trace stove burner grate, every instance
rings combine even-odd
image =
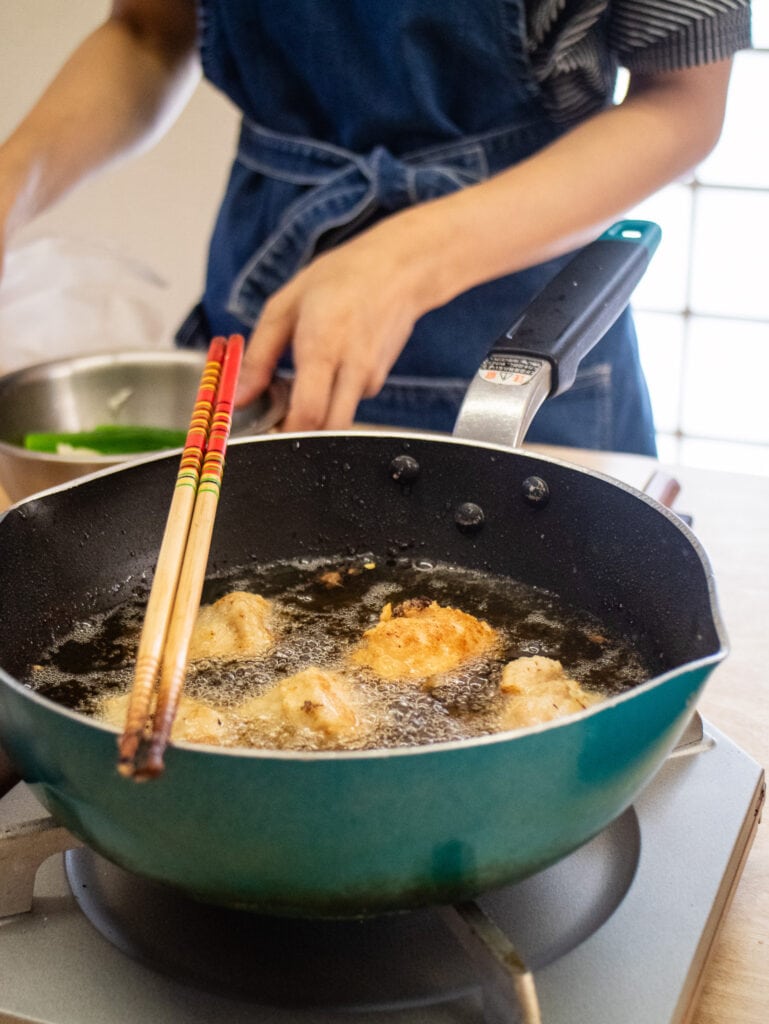
[[[426,910],[353,921],[317,921],[270,917],[199,903],[167,887],[130,874],[84,847],[65,854],[67,877],[80,908],[100,932],[127,955],[186,984],[251,997],[261,1004],[348,1010],[406,1006],[453,999],[478,986],[477,973],[447,926],[456,910]],[[537,970],[569,952],[597,930],[621,902],[631,884],[640,849],[640,831],[632,808],[574,854],[526,881],[480,898],[477,905],[492,919],[505,920],[505,932],[529,969]]]

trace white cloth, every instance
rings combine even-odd
[[[35,363],[84,354],[131,349],[171,348],[173,343],[162,306],[165,283],[153,270],[103,244],[61,237],[44,237],[28,241],[6,252],[0,290],[0,373],[7,373]]]

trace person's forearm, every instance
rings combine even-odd
[[[194,45],[194,16],[175,33],[151,32],[135,19],[114,15],[81,44],[24,120],[0,148],[0,225],[5,238],[98,168],[152,140],[189,91],[195,79]]]
[[[415,238],[415,259],[434,263],[423,279],[430,290],[429,305],[442,303],[475,285],[557,256],[589,241],[641,200],[691,170],[713,148],[720,131],[729,74],[728,62],[643,83],[623,104],[593,117],[529,159],[479,185],[410,211],[411,224],[407,226]]]
[[[377,395],[420,317],[474,286],[546,260],[589,241],[640,200],[696,165],[715,143],[721,127],[729,67],[725,64],[689,72],[664,74],[636,85],[633,96],[622,106],[597,115],[535,155],[483,183],[390,216],[336,248],[320,254],[268,300],[254,329],[241,373],[238,402],[245,403],[267,386],[282,353],[291,345],[295,372],[285,430],[346,429],[354,418],[360,398]]]

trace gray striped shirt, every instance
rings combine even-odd
[[[546,106],[552,118],[559,124],[572,124],[605,107],[611,101],[618,67],[626,67],[630,72],[649,73],[674,70],[726,59],[739,50],[750,46],[750,0],[526,0],[526,32],[529,57],[534,75],[541,88]]]

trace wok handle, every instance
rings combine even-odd
[[[672,509],[673,505],[681,490],[681,485],[677,479],[663,470],[655,470],[644,485],[643,493],[656,500],[665,507]]]
[[[599,238],[579,251],[534,298],[521,315],[495,344],[473,378],[462,405],[453,436],[518,446],[543,400],[569,390],[575,379],[579,364],[623,312],[636,285],[640,281],[661,238],[660,226],[650,221],[624,220],[612,226]]]
[[[21,780],[4,750],[0,746],[0,799],[15,786]]]

